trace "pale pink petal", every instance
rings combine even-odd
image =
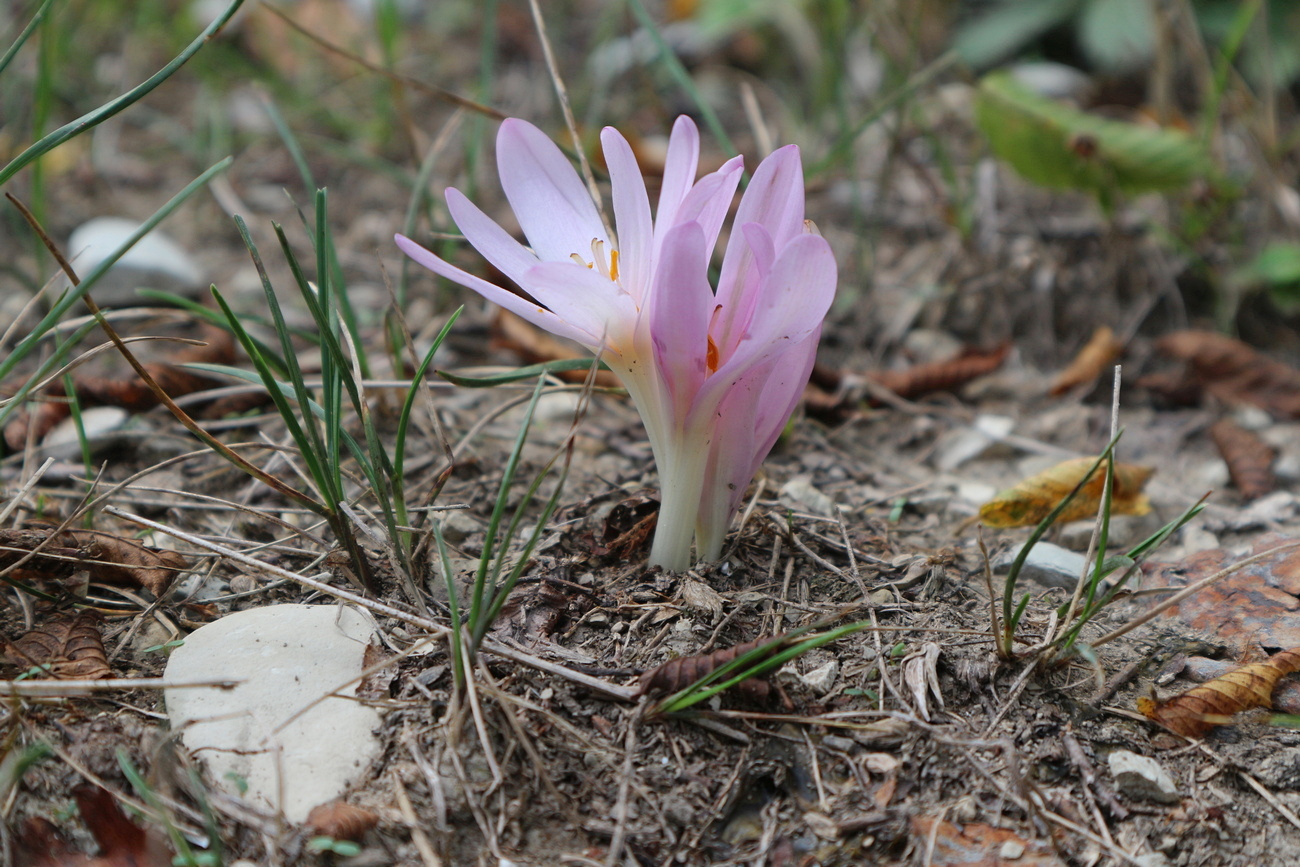
[[[707,331],[713,300],[712,289],[707,279],[708,257],[703,230],[699,224],[692,222],[675,227],[666,235],[654,278],[648,312],[650,333],[654,348],[656,366],[662,378],[677,417],[684,418],[689,412],[695,396],[706,374],[708,343]]]
[[[453,188],[447,188],[446,197],[449,211],[458,228],[475,249],[494,266],[512,280],[519,283],[523,274],[538,263],[538,258],[527,248],[512,237],[460,192]]]
[[[819,236],[801,235],[780,251],[770,273],[757,291],[757,300],[749,326],[732,353],[708,380],[698,400],[702,407],[715,399],[750,368],[775,355],[783,353],[819,328],[834,297],[837,273],[834,257],[827,242]]]
[[[652,237],[653,227],[645,184],[634,154],[626,139],[612,128],[606,127],[601,134],[602,146],[612,185],[612,196],[619,255],[618,264],[620,282],[637,303],[641,303],[648,288],[652,264]]]
[[[798,148],[792,145],[773,152],[760,164],[743,195],[735,219],[735,225],[741,226],[751,222],[760,224],[766,229],[776,249],[780,249],[803,232],[804,194],[801,159]],[[743,236],[733,232],[727,247],[718,286],[718,297],[725,310],[738,312],[742,307],[734,304],[734,298],[752,291],[754,282],[748,245]],[[735,340],[733,332],[744,324],[728,322],[721,323],[721,334],[729,344]]]
[[[566,323],[587,335],[579,340],[593,350],[604,340],[611,347],[621,352],[627,349],[621,342],[630,339],[637,312],[631,297],[615,283],[593,270],[572,262],[542,262],[523,275],[520,285]]]
[[[694,183],[699,160],[699,134],[694,122],[683,114],[675,122],[669,142],[658,204],[655,216],[656,222],[654,236],[657,250],[667,231],[677,223],[676,212]]]
[[[722,306],[710,332],[723,360],[730,358],[739,342],[745,335],[760,296],[760,287],[771,271],[776,257],[776,251],[771,237],[765,227],[758,223],[751,222],[739,225],[740,233],[745,243],[738,247],[734,242],[728,245],[731,256],[743,255],[746,260],[746,267],[731,270],[730,278],[740,283],[740,291],[718,294],[730,298],[730,306]],[[728,260],[724,260],[724,270]]]
[[[752,368],[739,379],[723,398],[716,411],[716,424],[697,522],[701,559],[714,559],[720,555],[723,538],[752,478],[778,439],[792,413],[799,403],[814,361],[820,332],[820,327],[800,343]]]
[[[538,258],[548,261],[566,261],[575,253],[589,260],[593,238],[609,242],[590,195],[573,167],[556,144],[537,127],[519,119],[508,119],[502,122],[497,139],[497,162],[502,186],[522,229]]]
[[[397,246],[417,263],[439,275],[475,291],[486,299],[516,314],[533,324],[558,336],[574,340],[589,346],[595,343],[591,335],[568,324],[551,311],[522,297],[453,266],[404,236],[396,235],[395,239]]]
[[[718,171],[705,176],[691,189],[674,215],[674,223],[699,222],[704,232],[706,248],[711,253],[729,209],[737,186],[743,173],[743,158],[735,157],[725,163]]]

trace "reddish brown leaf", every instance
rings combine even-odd
[[[978,823],[960,825],[930,817],[918,815],[909,820],[913,840],[926,841],[926,861],[934,867],[1002,867],[1013,864],[1017,867],[1065,867],[1065,862],[1058,856],[1048,842],[1022,838],[1011,830]],[[1022,854],[1013,860],[1004,858],[1002,852],[1009,845]]]
[[[188,568],[188,560],[177,552],[146,547],[132,540],[97,531],[71,530],[56,534],[53,529],[0,529],[0,568],[10,565],[34,551],[40,550],[22,567],[20,579],[30,581],[67,578],[74,570],[86,569],[94,580],[113,585],[145,588],[159,597],[180,572]]]
[[[686,688],[720,667],[772,640],[760,639],[715,651],[709,654],[676,658],[655,668],[646,671],[639,677],[640,694],[674,693]],[[750,678],[736,685],[738,689],[753,700],[760,701],[768,696],[770,688],[766,682],[757,678]],[[768,655],[781,649],[782,645],[778,644],[771,648]]]
[[[104,650],[100,616],[92,610],[84,610],[74,616],[55,616],[43,625],[28,632],[4,647],[4,654],[11,662],[24,668],[45,667],[57,679],[96,679],[110,677],[111,670]]]
[[[165,360],[148,363],[143,366],[166,393],[174,398],[220,385],[217,380],[179,366],[187,363],[200,362],[231,365],[234,361],[234,341],[229,332],[205,324],[202,335],[205,345],[186,345],[170,353]],[[74,385],[78,401],[84,406],[117,406],[135,412],[143,412],[159,404],[157,396],[133,371],[122,376],[114,377],[79,374],[74,377]],[[29,427],[35,429],[32,435],[38,443],[60,421],[69,415],[68,405],[62,401],[51,401],[41,405],[33,415],[20,414],[6,426],[4,434],[6,443],[11,450],[20,451],[25,445]],[[47,396],[62,397],[65,393],[61,381],[51,384],[45,391]]]
[[[1244,500],[1253,500],[1272,492],[1275,486],[1273,463],[1276,454],[1275,450],[1254,433],[1226,418],[1218,421],[1210,429],[1211,435],[1227,465],[1232,483],[1239,491]]]
[[[871,380],[902,398],[910,400],[941,391],[953,391],[971,381],[994,371],[1001,367],[1011,350],[1011,343],[1005,343],[991,350],[968,348],[956,357],[945,361],[920,365],[901,371],[880,371],[867,374]]]
[[[1282,651],[1265,661],[1243,666],[1164,702],[1143,696],[1137,700],[1138,710],[1151,720],[1176,733],[1191,738],[1203,736],[1215,727],[1232,721],[1232,717],[1246,710],[1271,707],[1272,693],[1282,677],[1300,670],[1300,647]]]
[[[1058,374],[1049,391],[1051,396],[1059,396],[1080,386],[1094,384],[1100,375],[1117,360],[1124,350],[1124,344],[1115,335],[1109,326],[1100,326],[1094,333],[1092,337],[1075,357],[1068,367]]]
[[[1300,419],[1300,371],[1269,358],[1243,342],[1212,332],[1188,330],[1173,333],[1162,338],[1155,345],[1165,355],[1185,362],[1193,376],[1208,392],[1229,405],[1249,404],[1260,407],[1279,417]]]
[[[660,501],[645,495],[634,495],[615,505],[606,518],[603,531],[604,546],[609,555],[621,559],[628,559],[647,545],[657,524]]]
[[[306,825],[315,834],[338,840],[345,840],[359,842],[366,832],[375,827],[379,820],[378,815],[366,809],[350,805],[341,800],[337,800],[314,807],[307,816]]]
[[[1300,608],[1300,549],[1284,549],[1229,574],[1165,612],[1165,617],[1176,618],[1201,633],[1243,648],[1255,644],[1269,648],[1300,646],[1300,619],[1295,615]],[[1212,549],[1194,554],[1176,563],[1150,564],[1144,569],[1143,588],[1182,588],[1220,571],[1239,558],[1224,549]],[[1298,540],[1277,535],[1266,535],[1253,546],[1252,557]]]
[[[161,834],[139,827],[119,808],[113,795],[102,788],[85,785],[74,790],[73,794],[83,821],[98,845],[100,852],[99,856],[89,856],[77,852],[60,837],[54,825],[43,819],[28,819],[18,839],[16,863],[28,867],[171,867],[172,856]]]
[[[108,584],[122,586],[141,586],[160,598],[179,573],[189,568],[188,560],[178,552],[147,547],[133,540],[97,531],[76,530],[63,533],[61,538],[74,539],[87,561],[84,566],[95,580]]]

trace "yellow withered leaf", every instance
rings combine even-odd
[[[1044,519],[1076,486],[1096,461],[1092,456],[1066,461],[1024,480],[1014,487],[1003,491],[980,508],[980,519],[984,525],[995,528],[1006,528],[1035,525]],[[1152,468],[1116,462],[1111,514],[1145,515],[1151,510],[1151,503],[1141,489],[1153,472]],[[1101,463],[1078,494],[1057,518],[1058,523],[1088,518],[1097,515],[1105,481],[1105,463]]]

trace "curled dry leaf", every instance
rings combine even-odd
[[[1124,349],[1124,344],[1116,337],[1110,326],[1101,326],[1096,330],[1091,338],[1078,353],[1068,367],[1058,374],[1049,391],[1051,396],[1058,396],[1084,385],[1091,386],[1105,370],[1119,358]]]
[[[621,501],[613,507],[604,522],[603,535],[604,547],[609,555],[621,559],[629,559],[648,545],[656,526],[660,504],[658,500],[643,494],[639,494]]]
[[[1137,700],[1138,710],[1149,719],[1178,734],[1191,738],[1202,736],[1215,727],[1230,722],[1235,715],[1251,709],[1271,707],[1272,693],[1282,677],[1300,670],[1300,646],[1279,652],[1265,661],[1246,665],[1162,703],[1145,696]]]
[[[1097,459],[1086,457],[1066,461],[1024,480],[1014,487],[1003,491],[980,508],[980,519],[987,527],[1006,528],[1035,525],[1046,517],[1084,477]],[[1155,470],[1144,466],[1115,462],[1112,514],[1145,515],[1151,510],[1151,503],[1141,489]],[[1078,494],[1056,519],[1057,524],[1096,516],[1100,505],[1105,481],[1105,461],[1096,468]]]
[[[1226,418],[1218,421],[1210,429],[1210,433],[1228,468],[1232,483],[1239,491],[1244,500],[1253,500],[1272,492],[1275,486],[1273,464],[1276,454],[1275,450],[1256,434]]]
[[[78,853],[61,837],[53,824],[43,819],[28,819],[16,842],[16,863],[31,867],[171,867],[172,857],[163,838],[157,832],[139,827],[119,808],[113,795],[108,790],[84,784],[73,791],[79,813],[99,848],[100,854],[95,857]]]
[[[939,391],[952,391],[979,377],[992,372],[1001,367],[1010,352],[1011,344],[1005,343],[992,349],[967,348],[956,357],[940,362],[918,365],[902,371],[881,371],[868,374],[871,380],[902,398],[911,400]]]
[[[187,559],[177,552],[150,548],[132,540],[99,531],[69,530],[58,532],[52,529],[0,529],[0,568],[7,567],[34,551],[40,550],[14,576],[20,580],[35,581],[66,578],[76,570],[86,569],[94,580],[118,586],[142,587],[160,597],[177,575],[189,567]]]
[[[804,397],[804,407],[810,415],[828,421],[843,421],[862,398],[863,379],[904,399],[911,400],[942,391],[955,391],[967,383],[1000,368],[1011,351],[1011,343],[1006,343],[992,349],[966,348],[959,355],[944,361],[919,365],[899,371],[874,371],[862,376],[815,364]],[[868,401],[874,405],[880,405],[868,396]]]
[[[645,695],[666,693],[670,694],[685,689],[717,669],[764,644],[772,642],[770,638],[743,643],[702,655],[679,657],[643,673],[639,679],[640,694]],[[756,701],[761,701],[769,695],[770,685],[758,678],[750,678],[737,685],[737,689],[743,694]],[[782,649],[782,644],[773,644],[768,655]]]
[[[315,834],[335,839],[359,842],[366,832],[375,827],[379,820],[379,816],[370,810],[350,805],[340,799],[317,806],[311,810],[306,819],[306,825]]]
[[[180,366],[187,363],[202,362],[231,365],[235,359],[233,337],[225,330],[205,324],[202,335],[205,345],[186,345],[171,353],[165,360],[148,363],[143,366],[163,390],[173,398],[215,387],[222,384],[215,379]],[[79,374],[74,377],[74,387],[79,403],[84,406],[117,406],[133,412],[144,412],[160,403],[154,392],[132,370],[123,375],[114,377]],[[4,428],[5,442],[12,451],[22,451],[30,434],[37,443],[56,425],[70,414],[69,404],[62,399],[41,404],[32,415],[20,414]],[[45,389],[46,395],[55,398],[67,397],[62,381],[56,381]]]
[[[84,610],[74,616],[61,616],[52,618],[45,624],[26,633],[14,641],[4,645],[4,655],[10,662],[23,668],[47,667],[52,676],[59,679],[99,679],[108,677],[112,674],[104,649],[100,615],[93,610]]]
[[[1230,405],[1246,404],[1260,407],[1281,418],[1300,418],[1300,371],[1269,358],[1243,342],[1212,332],[1187,330],[1172,333],[1157,341],[1156,347],[1164,355],[1185,362],[1190,372],[1203,388],[1221,401]]]

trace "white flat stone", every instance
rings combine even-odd
[[[1117,789],[1131,799],[1157,802],[1167,804],[1178,804],[1181,800],[1181,796],[1171,776],[1156,760],[1125,750],[1118,750],[1109,754],[1108,763]]]
[[[303,822],[312,807],[337,797],[379,755],[380,745],[374,731],[381,721],[378,711],[352,700],[357,683],[351,683],[362,671],[365,648],[376,627],[369,615],[352,608],[285,604],[236,612],[191,633],[169,658],[164,677],[171,683],[232,679],[244,681],[232,691],[209,688],[168,688],[165,692],[167,712],[184,745],[207,764],[210,783],[238,795],[238,782],[248,785],[244,797],[264,807],[281,811],[289,821]]]
[[[142,287],[172,292],[187,297],[197,298],[205,288],[202,273],[190,254],[164,233],[155,229],[130,248],[90,290],[92,298],[102,306],[127,306],[151,303],[137,295],[135,289]],[[117,217],[99,217],[82,224],[71,234],[67,247],[78,276],[84,278],[137,230],[141,224],[129,219]]]

